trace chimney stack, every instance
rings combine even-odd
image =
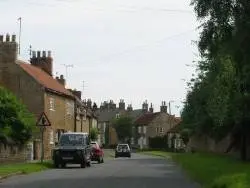
[[[12,35],[11,38],[9,34],[4,35],[6,36],[0,35],[0,64],[4,66],[5,67],[9,65],[6,63],[16,63],[17,58],[18,46],[16,42],[16,35]]]
[[[147,99],[142,105],[142,109],[143,113],[147,113],[148,111],[148,106]]]
[[[151,105],[149,109],[149,112],[152,113],[154,112],[153,106],[151,102]]]
[[[56,80],[65,87],[66,83],[66,82],[63,75],[60,75],[60,77],[56,77]]]
[[[167,113],[167,106],[165,101],[162,101],[162,105],[160,107],[160,112]]]
[[[53,72],[53,58],[51,56],[51,51],[48,51],[48,55],[46,57],[46,51],[42,51],[42,57],[41,55],[41,51],[36,51],[38,52],[33,51],[32,54],[32,58],[30,59],[30,63],[34,66],[41,68],[41,69],[51,76],[52,76]]]
[[[119,110],[125,110],[125,103],[123,99],[120,99],[119,106]]]

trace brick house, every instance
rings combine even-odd
[[[30,59],[30,63],[18,60],[17,59],[17,44],[15,40],[15,35],[10,36],[6,34],[6,39],[2,36],[0,36],[0,84],[14,93],[28,108],[34,115],[38,118],[43,111],[46,115],[51,123],[51,127],[47,127],[44,134],[44,149],[45,147],[44,155],[45,159],[49,159],[51,156],[51,150],[61,133],[67,131],[74,131],[75,124],[74,105],[75,98],[71,92],[64,88],[65,81],[62,75],[55,80],[52,75],[53,61],[50,50],[47,55],[46,52],[33,52],[32,58]],[[34,135],[36,142],[34,142],[34,159],[40,159],[40,143],[39,141],[40,135]]]
[[[162,104],[160,112],[155,112],[155,113],[151,111],[143,114],[138,118],[136,119],[135,124],[134,130],[135,134],[134,139],[136,144],[141,148],[148,148],[149,146],[149,140],[150,136],[152,138],[158,136],[163,136],[167,134],[168,130],[175,126],[176,122],[177,121],[173,121],[173,116],[172,116],[167,113],[167,108],[165,100]]]

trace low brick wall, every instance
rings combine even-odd
[[[23,162],[27,160],[28,155],[26,154],[28,154],[27,150],[28,151],[26,146],[17,146],[7,145],[0,143],[0,164],[7,163],[19,162]]]

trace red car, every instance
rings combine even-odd
[[[98,161],[98,163],[103,163],[104,161],[104,153],[102,149],[97,142],[91,142],[92,149],[91,154],[91,161]]]

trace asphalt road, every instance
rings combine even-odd
[[[73,188],[152,188],[167,188],[165,187],[174,188],[197,188],[198,186],[187,179],[176,165],[170,161],[157,157],[135,154],[133,153],[131,158],[120,158],[107,160],[102,164],[94,164],[89,168],[82,169],[77,166],[70,166],[65,169],[56,169],[20,176],[12,177],[3,181],[0,185],[1,188]]]

